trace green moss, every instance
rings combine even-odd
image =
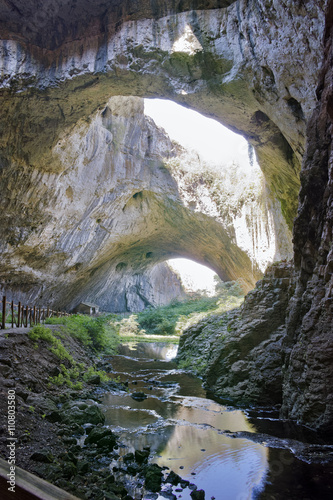
[[[105,371],[100,370],[96,370],[94,367],[90,366],[83,376],[83,380],[87,382],[89,379],[95,376],[99,376],[101,381],[101,382],[105,382],[110,381],[110,377],[107,375]]]
[[[77,390],[82,390],[83,386],[83,381],[88,382],[92,377],[99,376],[101,382],[106,382],[111,380],[110,378],[105,371],[101,370],[96,370],[96,368],[90,365],[87,369],[83,364],[74,362],[73,366],[67,369],[64,364],[60,365],[61,372],[56,376],[49,376],[49,384],[51,384],[59,387],[66,386],[72,389]],[[112,380],[116,381],[118,380],[113,379]]]

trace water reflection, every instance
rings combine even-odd
[[[151,359],[170,360],[176,357],[178,348],[178,345],[167,343],[160,342],[156,343],[151,342],[147,343],[142,343],[130,342],[119,346],[118,351],[120,355],[123,355],[143,359]]]
[[[153,460],[161,466],[167,466],[186,479],[192,481],[206,492],[206,499],[213,496],[217,499],[222,498],[227,500],[246,499],[251,499],[254,493],[263,483],[267,470],[268,450],[260,445],[243,439],[231,439],[219,434],[213,429],[205,429],[185,425],[176,426],[166,445],[159,452],[159,456]],[[182,498],[192,498],[188,495],[183,494]]]
[[[186,479],[196,484],[199,489],[205,489],[207,499],[213,497],[226,500],[240,500],[251,499],[264,482],[268,467],[268,449],[261,445],[245,439],[233,439],[225,435],[224,431],[246,431],[255,432],[255,428],[248,421],[243,412],[229,409],[207,398],[199,380],[177,369],[173,363],[165,361],[169,346],[142,344],[122,347],[122,354],[111,359],[113,373],[128,382],[129,392],[107,394],[103,401],[106,408],[106,424],[119,432],[124,447],[118,450],[120,457],[129,452],[149,446],[154,454],[153,462],[169,468]],[[148,397],[142,401],[133,400],[131,393],[136,391],[143,391]],[[184,500],[191,500],[189,487],[178,493],[174,492]]]

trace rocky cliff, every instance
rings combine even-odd
[[[203,320],[186,331],[180,339],[179,350],[177,358],[182,365],[190,368],[203,377],[206,387],[224,400],[235,403],[265,405],[269,404],[278,405],[282,403],[283,393],[283,342],[286,336],[286,310],[295,290],[295,278],[292,264],[280,263],[272,265],[267,271],[263,280],[258,281],[254,290],[247,295],[241,308]]]
[[[59,166],[54,159],[53,150],[60,136],[82,118],[86,119],[106,104],[111,95],[161,96],[170,98],[200,111],[243,133],[256,148],[258,158],[271,190],[282,205],[283,212],[290,228],[296,212],[300,164],[304,150],[306,121],[315,105],[315,90],[321,58],[325,0],[309,1],[305,4],[278,0],[270,1],[205,2],[205,11],[202,2],[137,2],[134,7],[115,0],[95,2],[93,7],[85,0],[74,3],[61,0],[49,0],[43,9],[35,9],[21,0],[14,0],[3,6],[0,28],[1,42],[0,86],[2,90],[1,148],[3,161],[35,166],[43,170],[58,171]]]
[[[140,2],[133,7],[118,1],[97,2],[92,12],[90,3],[53,0],[36,10],[19,0],[2,6],[0,22],[1,47],[0,60],[0,81],[2,104],[0,144],[2,204],[2,289],[25,292],[25,296],[48,300],[59,307],[70,306],[87,295],[98,297],[106,307],[107,302],[97,291],[107,289],[107,277],[113,274],[113,282],[121,280],[119,263],[140,274],[144,268],[172,256],[191,257],[213,268],[226,280],[243,276],[247,287],[252,287],[258,274],[251,264],[262,260],[256,249],[261,242],[255,235],[275,232],[278,240],[276,258],[287,256],[290,239],[279,214],[281,210],[290,229],[296,210],[299,164],[304,148],[305,123],[315,103],[315,88],[322,48],[319,42],[323,30],[324,2],[308,2],[306,6],[282,2],[221,2],[199,3]],[[108,104],[112,95],[160,96],[168,97],[218,119],[233,129],[242,132],[256,148],[259,164],[265,175],[267,194],[258,205],[269,209],[268,220],[253,230],[246,228],[253,249],[245,246],[239,230],[249,218],[263,219],[263,209],[236,211],[233,222],[216,226],[215,234],[208,228],[207,219],[184,205],[184,185],[180,189],[181,203],[175,190],[181,179],[163,172],[158,156],[171,160],[173,146],[152,134],[137,113],[138,120],[129,120],[125,110],[114,111]],[[210,207],[201,207],[204,213],[210,215]],[[221,195],[214,202],[221,206]],[[110,295],[108,306],[116,300]]]
[[[333,436],[333,364],[333,243],[332,239],[333,203],[333,155],[332,151],[333,91],[332,79],[333,33],[333,2],[329,2],[326,19],[324,62],[317,90],[318,104],[309,122],[307,133],[307,146],[301,176],[302,185],[300,193],[299,208],[294,227],[295,265],[298,276],[296,292],[291,303],[287,324],[287,330],[285,364],[283,415],[323,430]]]
[[[269,275],[246,297],[244,306],[227,317],[212,319],[211,325],[202,324],[190,330],[182,342],[180,359],[195,360],[197,355],[189,345],[190,340],[204,339],[199,355],[202,362],[201,371],[209,386],[223,397],[245,401],[282,403],[281,415],[318,430],[328,439],[333,436],[333,378],[332,361],[333,357],[332,330],[333,319],[332,300],[333,279],[332,248],[332,117],[332,52],[333,2],[329,2],[326,19],[324,62],[317,90],[318,103],[308,125],[306,151],[302,167],[301,178],[300,204],[294,227],[295,271],[290,282],[290,276],[284,276],[286,283]]]
[[[17,299],[23,300],[32,299],[70,309],[83,299],[95,302],[105,310],[114,311],[139,310],[148,305],[160,305],[182,294],[180,283],[163,262],[171,257],[185,256],[212,267],[224,280],[242,278],[246,288],[251,288],[259,275],[260,257],[251,253],[251,249],[256,242],[250,234],[248,246],[239,244],[235,236],[236,222],[226,216],[233,206],[232,189],[237,190],[237,182],[229,182],[227,190],[220,186],[217,205],[209,191],[212,180],[219,180],[219,173],[202,178],[198,184],[186,182],[192,193],[192,198],[201,206],[193,207],[185,202],[175,164],[186,170],[186,151],[171,142],[162,129],[157,128],[152,120],[144,115],[144,104],[141,98],[117,96],[110,99],[106,107],[91,117],[90,122],[81,121],[68,133],[64,133],[53,149],[53,161],[57,163],[58,172],[42,172],[36,169],[20,167],[13,171],[9,166],[3,169],[1,179],[2,198],[1,233],[1,277],[3,293],[14,292]],[[258,225],[263,226],[262,235],[257,238],[267,246],[273,239],[271,259],[279,252],[285,255],[290,249],[288,242],[288,229],[283,219],[280,207],[264,207],[248,217],[248,227],[255,232]],[[266,194],[264,179],[260,179],[256,186],[249,186],[251,199],[238,200],[241,212],[263,198],[269,204],[272,198]],[[202,168],[200,158],[191,158],[191,174],[201,176]],[[203,187],[206,191],[206,205],[200,205]],[[231,171],[237,178],[237,165]],[[274,218],[278,222],[274,225],[269,223]],[[279,242],[279,232],[285,235]],[[208,208],[212,205],[216,206],[213,212]]]
[[[130,98],[127,105],[112,96],[166,97],[198,110],[243,133],[253,145],[270,194],[291,229],[296,213],[300,166],[306,148],[301,179],[300,203],[294,231],[296,290],[289,307],[284,345],[283,414],[319,429],[331,429],[333,420],[332,399],[332,211],[331,124],[332,119],[331,58],[332,1],[328,2],[324,39],[325,1],[258,0],[173,2],[134,2],[49,0],[44,3],[0,0],[0,84],[2,103],[0,122],[2,289],[48,300],[59,306],[71,306],[84,297],[97,296],[106,307],[116,300],[109,292],[116,283],[129,283],[128,291],[123,287],[121,302],[132,301],[134,286],[139,307],[148,298],[154,265],[172,256],[192,257],[218,271],[222,278],[236,278],[241,270],[249,286],[255,279],[250,257],[230,236],[230,229],[208,214],[195,211],[184,202],[190,191],[185,183],[178,190],[176,177],[164,166],[178,154],[168,140],[144,118],[137,101]],[[325,47],[325,64],[317,87]],[[144,301],[140,296],[143,287],[147,290]],[[148,282],[141,277],[146,272],[150,275]]]

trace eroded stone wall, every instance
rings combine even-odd
[[[307,147],[302,170],[301,179],[302,183],[299,209],[294,228],[295,264],[298,275],[298,283],[295,295],[291,303],[287,327],[283,415],[319,429],[333,436],[333,253],[332,229],[333,213],[333,155],[332,151],[333,91],[332,79],[333,35],[333,2],[330,2],[327,13],[325,37],[325,59],[317,91],[318,105],[309,123],[307,133]]]
[[[80,118],[91,116],[98,107],[103,107],[112,95],[130,95],[167,97],[198,110],[245,134],[256,149],[260,165],[274,195],[280,202],[290,229],[296,212],[300,162],[304,149],[306,122],[315,104],[315,90],[321,58],[325,0],[302,3],[289,1],[254,1],[240,0],[225,8],[226,2],[208,2],[208,10],[188,10],[188,3],[183,3],[184,12],[178,12],[180,7],[169,2],[156,2],[148,8],[145,2],[139,2],[131,13],[127,4],[119,11],[119,2],[99,3],[90,30],[83,19],[88,19],[87,2],[80,0],[69,16],[65,2],[52,0],[55,11],[48,9],[51,24],[41,22],[48,17],[44,11],[38,15],[24,16],[26,7],[17,1],[19,11],[7,13],[2,26],[2,39],[0,51],[3,120],[0,126],[3,163],[14,160],[49,171],[58,169],[51,152],[60,135],[77,123]],[[18,36],[19,27],[11,22],[21,18],[23,35]],[[51,32],[58,39],[53,44],[48,39]],[[200,1],[193,6],[200,8]],[[102,11],[103,5],[110,10]]]
[[[276,403],[282,402],[281,416],[318,430],[327,439],[333,436],[333,275],[332,212],[333,200],[332,110],[333,94],[332,80],[333,30],[333,2],[329,2],[326,19],[324,62],[316,94],[319,101],[307,127],[307,145],[301,172],[301,187],[298,213],[294,227],[294,273],[291,280],[285,275],[287,285],[269,275],[247,297],[242,309],[230,314],[230,318],[212,320],[212,325],[199,324],[187,333],[182,341],[181,358],[186,352],[191,356],[190,344],[208,333],[201,357],[206,364],[203,371],[210,387],[223,397],[260,403],[269,400]]]
[[[205,209],[193,210],[184,203],[179,192],[179,186],[167,161],[174,159],[181,163],[185,153],[183,149],[172,142],[162,129],[157,128],[153,121],[144,115],[144,104],[142,98],[115,96],[87,122],[82,120],[68,133],[64,133],[53,149],[53,161],[58,165],[57,172],[43,172],[37,169],[19,167],[3,169],[1,179],[1,279],[3,293],[14,293],[16,300],[35,300],[71,310],[81,300],[96,302],[105,310],[118,311],[142,309],[143,305],[162,305],[163,295],[157,276],[157,268],[165,282],[164,298],[166,302],[182,294],[180,285],[163,266],[156,268],[158,264],[170,258],[182,256],[191,258],[214,269],[224,279],[230,280],[242,277],[245,288],[250,289],[260,275],[257,262],[238,246],[221,209],[215,216]],[[192,165],[193,173],[201,166],[198,159]],[[274,237],[274,230],[267,224],[267,231]],[[227,211],[227,200],[222,208]],[[251,217],[255,226],[257,218]],[[261,196],[260,190],[254,196]]]

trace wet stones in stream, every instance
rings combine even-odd
[[[137,392],[133,392],[131,395],[132,399],[136,400],[137,401],[142,401],[146,399],[147,397],[147,395],[143,392],[139,391]]]
[[[89,405],[81,401],[75,401],[67,403],[59,410],[53,411],[46,415],[47,420],[53,423],[57,422],[61,422],[66,424],[70,424],[75,423],[81,425],[87,423],[95,424],[96,425],[100,423],[104,425],[105,419],[104,415],[98,406],[93,405]]]
[[[34,471],[45,479],[83,499],[100,500],[104,499],[113,500],[133,500],[129,493],[129,484],[142,489],[142,498],[155,498],[159,495],[167,499],[177,499],[171,488],[178,486],[178,492],[188,487],[191,491],[191,498],[201,500],[206,497],[195,485],[183,479],[176,473],[158,465],[149,463],[150,456],[150,448],[137,449],[121,457],[117,452],[122,446],[117,435],[100,422],[96,424],[91,423],[91,415],[100,415],[98,406],[81,401],[72,401],[66,403],[58,410],[60,417],[56,423],[59,444],[63,443],[61,451],[42,449],[35,451],[30,458],[35,464]],[[112,462],[116,464],[110,472],[110,466]]]
[[[161,487],[163,476],[162,468],[156,464],[152,464],[148,466],[147,466],[144,472],[145,481],[145,485],[147,489],[153,492],[157,492],[161,490]]]
[[[105,448],[111,452],[116,445],[116,440],[117,436],[109,429],[101,427],[94,427],[89,433],[87,437],[84,442],[85,445],[96,444],[97,448]]]

